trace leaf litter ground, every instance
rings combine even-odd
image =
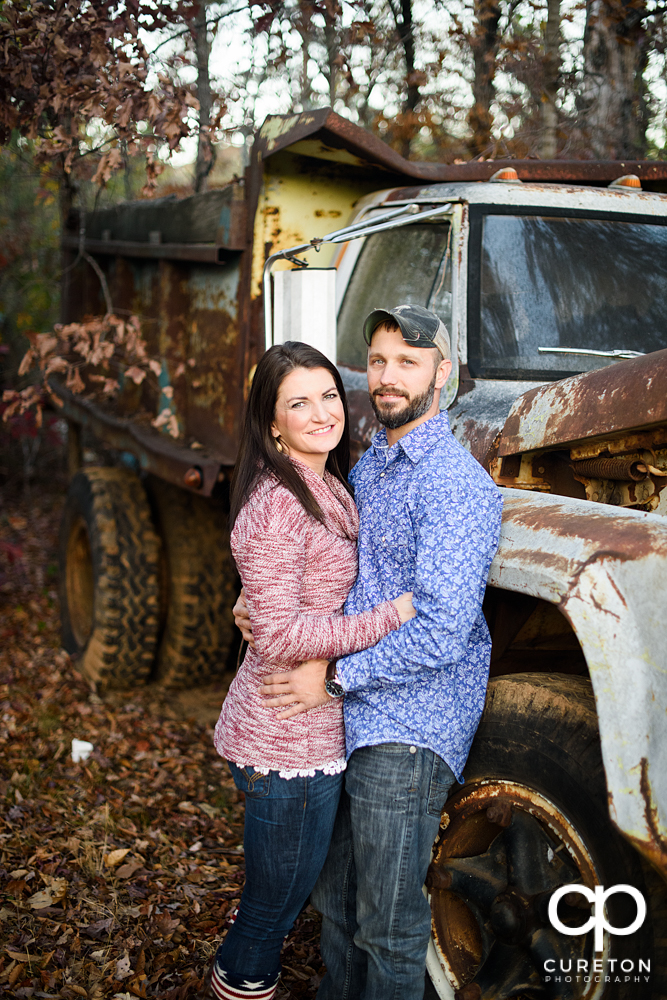
[[[211,956],[226,931],[225,920],[240,898],[244,877],[242,838],[244,804],[212,742],[212,728],[224,694],[224,686],[178,695],[151,685],[97,695],[60,648],[56,552],[58,524],[66,485],[58,480],[29,497],[0,498],[0,922],[0,996],[131,1000],[135,997],[183,1000],[196,994]],[[283,954],[283,987],[300,1000],[313,997],[322,974],[317,915],[308,907],[287,940]],[[96,748],[85,762],[72,763],[71,739],[87,740]]]

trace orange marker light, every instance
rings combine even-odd
[[[637,189],[641,190],[641,182],[638,176],[633,174],[627,174],[616,179],[609,184],[609,188],[616,188],[620,187],[624,188]]]
[[[522,183],[515,169],[511,167],[503,167],[494,173],[489,180],[492,182]]]

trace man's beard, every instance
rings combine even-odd
[[[404,391],[396,390],[394,391],[408,399],[408,405],[403,409],[397,410],[393,408],[381,409],[376,401],[375,397],[392,387],[383,387],[370,394],[370,401],[376,417],[380,424],[389,429],[397,429],[421,417],[428,411],[432,404],[435,392],[436,370],[429,386],[424,392],[411,398]]]

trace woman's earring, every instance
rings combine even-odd
[[[281,453],[283,452],[283,447],[278,436],[274,439],[275,441],[275,445],[278,452]]]

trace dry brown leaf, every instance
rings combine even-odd
[[[27,903],[33,909],[40,909],[45,907],[54,905],[64,899],[67,893],[67,880],[63,878],[50,878],[46,889],[38,891],[28,898]]]
[[[113,868],[120,864],[120,863],[126,856],[130,852],[130,848],[121,848],[110,852],[104,856],[104,863],[106,867]]]
[[[31,961],[31,955],[19,952],[8,947],[4,949],[6,953],[12,960],[22,963],[27,963]]]
[[[126,879],[130,877],[143,867],[143,863],[139,861],[133,861],[124,865],[117,869],[115,873],[116,877]]]
[[[115,979],[121,981],[133,974],[129,957],[126,952],[116,963]]]

